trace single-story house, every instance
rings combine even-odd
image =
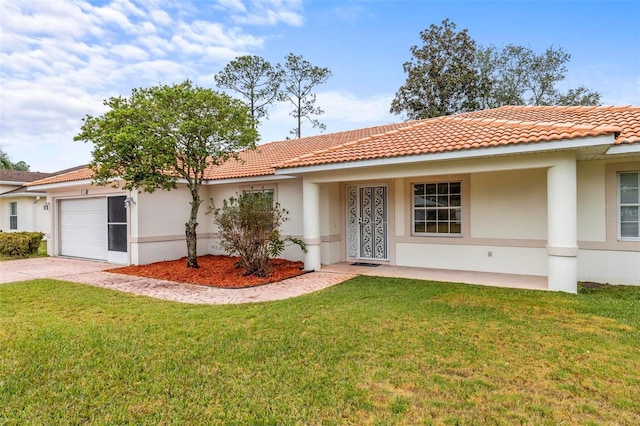
[[[38,232],[49,233],[50,221],[45,192],[28,191],[25,184],[51,176],[53,173],[46,173],[14,170],[0,169],[0,232],[40,231]]]
[[[240,154],[240,158],[209,169],[201,196],[221,206],[222,200],[253,187],[272,191],[276,200],[291,213],[282,233],[304,239],[309,249],[306,255],[296,248],[284,253],[287,258],[304,260],[307,270],[320,270],[323,264],[360,261],[390,265],[545,276],[550,290],[577,292],[577,280],[640,286],[640,107],[555,107],[507,106],[495,109],[268,143]],[[26,184],[33,191],[46,192],[51,209],[51,255],[84,257],[125,264],[143,264],[186,256],[184,225],[188,217],[190,195],[182,183],[177,190],[146,193],[91,185],[91,170],[83,169]],[[202,207],[198,229],[200,254],[219,254],[215,225]]]

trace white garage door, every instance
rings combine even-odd
[[[107,260],[108,248],[107,217],[107,198],[86,198],[60,201],[60,255],[101,260]]]

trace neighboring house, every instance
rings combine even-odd
[[[51,176],[51,173],[46,173],[23,171],[0,169],[0,230],[4,232],[37,231],[49,234],[50,224],[49,212],[45,210],[46,204],[46,192],[27,191],[25,184]]]
[[[546,276],[549,290],[577,292],[577,280],[640,285],[640,235],[638,213],[640,206],[640,107],[504,107],[496,109],[263,144],[256,150],[241,153],[240,160],[209,169],[201,196],[220,207],[223,199],[252,188],[272,189],[275,199],[290,212],[290,221],[283,225],[283,234],[303,238],[309,249],[307,254],[292,250],[285,257],[304,260],[307,269],[320,270],[322,264],[361,261],[403,266]],[[188,217],[190,196],[183,183],[176,191],[147,193],[91,185],[91,171],[84,169],[27,184],[30,190],[46,192],[51,208],[51,255],[76,256],[126,264],[142,264],[186,256],[184,224]],[[221,252],[216,246],[216,228],[202,207],[198,229],[200,254]]]

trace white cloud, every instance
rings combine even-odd
[[[378,124],[383,124],[393,116],[388,112],[394,95],[380,95],[370,96],[366,98],[360,99],[350,93],[341,91],[318,92],[316,104],[322,108],[326,113],[322,115],[328,118],[352,123],[369,122],[374,122]]]
[[[213,85],[212,75],[234,57],[262,48],[266,35],[256,36],[237,24],[228,25],[238,13],[248,18],[253,13],[273,13],[268,22],[297,24],[302,18],[296,13],[301,7],[300,2],[250,2],[224,0],[217,3],[226,11],[211,13],[213,9],[183,1],[145,0],[108,0],[99,4],[78,0],[34,1],[24,0],[1,0],[0,5],[0,74],[2,81],[0,120],[1,146],[16,161],[23,160],[32,165],[33,170],[52,171],[88,162],[90,147],[73,142],[73,137],[79,132],[82,118],[87,114],[97,115],[104,112],[103,100],[116,95],[128,96],[132,88],[180,82],[188,78],[199,84]]]
[[[250,47],[260,47],[262,44],[262,39],[244,33],[237,28],[227,28],[218,23],[214,23],[198,20],[189,23],[183,22],[179,27],[175,39],[179,39],[188,44],[193,46],[197,46],[198,50],[209,45],[220,45],[224,47],[244,49]],[[182,47],[186,47],[183,43]]]
[[[335,7],[333,11],[338,18],[339,19],[349,24],[354,24],[367,12],[362,6],[355,4],[347,4],[342,4],[339,6]]]
[[[124,59],[131,60],[143,61],[147,59],[149,55],[146,51],[136,46],[123,44],[111,47],[110,51],[116,55]]]
[[[238,24],[259,25],[266,25],[273,26],[282,23],[293,26],[301,26],[304,20],[300,12],[302,8],[302,2],[299,0],[251,0],[248,7],[243,5],[235,9],[239,13],[233,16],[233,20]],[[224,1],[220,3],[230,3],[236,6],[240,6],[239,1]]]
[[[91,24],[90,17],[86,15],[78,4],[67,1],[57,1],[53,2],[43,1],[26,2],[17,0],[6,0],[0,3],[0,21],[2,32],[28,34],[36,34],[42,36],[54,36],[58,38],[69,38],[81,36],[86,33],[85,28]]]
[[[157,24],[161,26],[170,26],[173,21],[169,14],[166,11],[162,10],[153,10],[149,13],[153,21]]]
[[[156,56],[163,56],[171,50],[171,46],[170,41],[165,38],[155,35],[150,35],[146,36],[142,36],[137,39],[138,44],[143,48],[147,50],[149,54]]]
[[[218,0],[218,5],[219,3],[220,8],[228,10],[234,12],[244,12],[247,10],[241,0]]]

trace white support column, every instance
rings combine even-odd
[[[547,251],[548,261],[548,290],[577,293],[577,258],[578,254],[577,237],[577,198],[576,165],[575,154],[571,154],[547,170],[547,189],[548,239]]]
[[[319,271],[321,268],[321,248],[320,225],[320,193],[318,184],[306,181],[303,181],[303,240],[305,243],[308,251],[305,256],[305,260],[304,264],[305,270],[312,270]]]

